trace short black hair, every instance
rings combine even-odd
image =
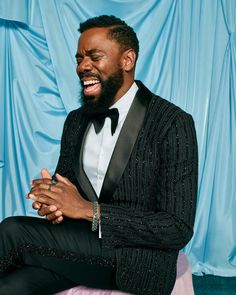
[[[108,37],[109,37],[113,40],[117,41],[120,44],[121,50],[125,51],[131,48],[135,51],[136,55],[136,60],[137,60],[139,52],[139,42],[137,36],[132,27],[131,27],[124,21],[112,15],[100,15],[102,16],[95,17],[88,19],[84,22],[80,23],[79,32],[82,33],[89,29],[94,28],[100,28],[105,27],[109,28],[108,33]]]

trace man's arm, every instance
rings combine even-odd
[[[106,204],[101,204],[100,208],[101,214],[101,223],[103,243],[108,247],[123,246],[140,246],[170,249],[181,249],[190,239],[192,235],[195,212],[197,191],[197,175],[198,171],[197,158],[197,143],[193,120],[190,115],[184,113],[177,116],[175,120],[164,137],[161,144],[161,159],[160,172],[157,180],[158,184],[158,189],[156,192],[156,199],[158,203],[152,212],[144,212],[144,211]]]

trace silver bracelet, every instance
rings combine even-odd
[[[93,202],[93,214],[92,227],[92,231],[96,231],[98,227],[98,205],[99,207],[98,202]]]

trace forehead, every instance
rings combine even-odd
[[[118,51],[119,49],[119,45],[116,41],[109,38],[108,37],[108,32],[109,28],[91,28],[82,33],[78,41],[78,52],[83,52],[90,51],[96,49],[103,51],[105,51],[110,49],[115,50],[115,47]]]

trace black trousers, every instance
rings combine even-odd
[[[115,261],[113,251],[104,250],[101,246],[102,241],[98,237],[98,233],[91,232],[91,223],[86,221],[79,220],[65,219],[61,224],[55,225],[43,219],[30,217],[8,217],[0,223],[0,295],[39,294],[52,294],[59,291],[67,289],[76,285],[84,285],[95,288],[116,289],[115,280]]]

